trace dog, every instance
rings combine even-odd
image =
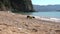
[[[31,19],[36,17],[32,16],[29,16],[28,14],[27,18]]]

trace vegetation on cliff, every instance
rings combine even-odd
[[[4,10],[4,11],[8,10],[19,11],[33,11],[33,9],[32,5],[31,0],[0,0],[0,10]]]

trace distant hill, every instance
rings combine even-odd
[[[60,5],[51,5],[43,6],[37,5],[33,5],[34,9],[37,11],[55,11],[58,10],[56,11],[60,10]]]

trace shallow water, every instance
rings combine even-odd
[[[36,16],[47,17],[56,18],[60,18],[60,12],[56,11],[48,11],[50,12],[46,11],[40,11],[38,12],[19,12],[19,14],[23,14]]]
[[[56,18],[60,18],[60,12],[35,12],[30,15],[38,16],[49,17]]]

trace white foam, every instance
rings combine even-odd
[[[60,22],[60,19],[54,18],[45,18],[37,16],[34,17],[37,19],[49,21]]]
[[[56,22],[60,22],[60,19],[56,18],[50,18],[50,20],[54,20]]]

